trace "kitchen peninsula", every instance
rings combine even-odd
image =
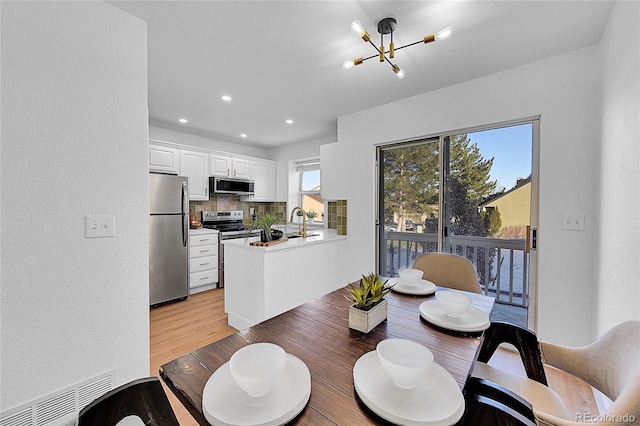
[[[337,235],[335,230],[317,230],[306,238],[291,238],[270,246],[251,246],[248,239],[236,239],[223,241],[225,257],[225,310],[228,315],[228,324],[240,331],[342,287],[347,284],[349,277],[344,277],[342,271],[346,270],[342,264],[347,258],[348,245],[346,236]]]

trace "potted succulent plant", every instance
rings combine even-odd
[[[383,282],[379,275],[374,273],[362,276],[358,286],[351,284],[348,285],[350,296],[346,298],[354,303],[349,310],[349,327],[356,330],[367,333],[387,318],[388,306],[388,301],[383,297],[391,291],[393,285],[388,285],[388,280]]]
[[[250,236],[252,231],[257,230],[261,230],[261,242],[268,242],[282,237],[283,233],[282,231],[276,229],[272,229],[272,226],[278,224],[282,224],[283,220],[276,216],[269,214],[264,214],[266,215],[256,218],[251,224],[246,227],[246,234],[244,235]]]
[[[307,213],[306,211],[307,220],[308,218],[308,223],[313,223],[316,216],[317,218],[318,214],[314,211],[308,211]]]

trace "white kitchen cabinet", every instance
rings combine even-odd
[[[210,155],[209,160],[209,171],[211,176],[218,176],[229,177],[232,169],[232,157],[228,156],[218,155]]]
[[[345,158],[340,149],[339,143],[335,143],[325,144],[320,146],[321,182],[321,198],[324,200],[337,200],[346,198],[345,189],[349,185],[345,185],[345,181],[348,182],[352,177],[351,175],[357,172],[348,162]]]
[[[250,166],[251,162],[247,159],[233,158],[232,165],[232,173],[230,177],[237,178],[253,179]]]
[[[189,177],[189,200],[209,200],[209,175],[208,171],[209,161],[209,155],[204,153],[187,151],[180,150],[180,162],[179,175]]]
[[[276,195],[276,169],[275,162],[267,160],[253,160],[251,163],[251,167],[254,184],[254,195],[241,197],[241,200],[246,201],[275,201]]]
[[[218,280],[218,233],[214,230],[200,229],[202,230],[191,230],[189,242],[189,293],[192,294],[211,289],[216,288]]]
[[[149,145],[149,171],[154,172],[172,174],[179,174],[179,153],[178,149]]]
[[[218,176],[236,178],[250,179],[252,178],[250,166],[250,161],[247,159],[215,154],[209,155],[209,171],[211,176]]]

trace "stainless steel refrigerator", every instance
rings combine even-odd
[[[189,290],[188,250],[189,220],[188,177],[158,174],[149,174],[149,204],[150,208],[149,227],[149,293],[151,306],[162,303],[187,298]]]

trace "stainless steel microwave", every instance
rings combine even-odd
[[[225,178],[219,177],[210,177],[209,181],[210,193],[227,194],[252,195],[254,194],[254,181],[246,179]]]

